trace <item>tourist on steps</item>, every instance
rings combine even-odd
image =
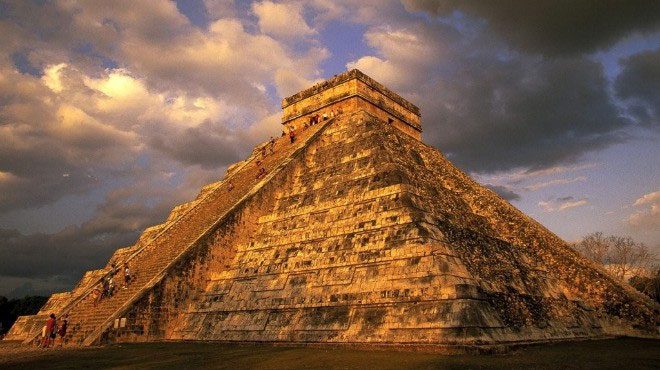
[[[265,168],[261,167],[260,167],[259,171],[256,176],[256,179],[260,179],[266,176],[266,172]]]
[[[109,297],[109,279],[110,278],[106,277],[103,279],[103,283],[101,299],[104,299]]]
[[[292,127],[289,132],[290,143],[294,143],[296,138],[296,134],[294,129]]]
[[[123,289],[127,289],[128,286],[131,280],[131,276],[130,271],[128,264],[129,263],[124,263],[124,273],[123,278],[124,276],[124,282]]]
[[[275,139],[271,135],[269,145],[270,154],[274,154]]]
[[[100,287],[97,285],[92,292],[92,296],[93,302],[94,307],[96,307],[102,295]]]
[[[108,286],[109,290],[108,288],[109,297],[112,297],[114,293],[115,287],[114,277],[111,275],[109,279]]]

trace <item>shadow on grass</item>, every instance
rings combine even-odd
[[[161,369],[199,368],[232,369],[402,369],[408,368],[421,369],[622,369],[660,369],[660,340],[623,338],[610,340],[568,342],[528,347],[503,355],[442,355],[427,353],[396,351],[373,351],[336,348],[283,347],[264,345],[235,345],[215,343],[156,343],[130,344],[72,350],[49,349],[12,356],[7,344],[0,344],[0,368],[20,369],[25,368],[61,369],[76,368],[138,368]]]

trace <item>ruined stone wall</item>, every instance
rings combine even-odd
[[[249,202],[220,227],[128,314],[129,328],[108,333],[111,340],[144,340],[157,339],[354,343],[478,344],[594,337],[610,334],[640,334],[634,327],[651,329],[653,310],[629,297],[610,295],[617,301],[603,302],[590,285],[606,285],[596,271],[590,270],[574,275],[577,268],[562,251],[540,253],[537,249],[555,249],[553,238],[535,230],[535,225],[517,217],[515,227],[507,209],[502,216],[476,206],[477,202],[498,203],[476,183],[464,181],[460,172],[429,148],[363,111],[338,120],[280,175],[274,178]],[[605,291],[617,291],[616,286],[608,286]]]
[[[255,221],[249,222],[243,218],[258,214],[258,198],[244,209],[234,214],[219,228],[203,240],[188,254],[171,269],[166,277],[145,296],[136,303],[131,310],[123,315],[126,320],[126,326],[110,329],[104,336],[104,341],[117,342],[145,341],[154,340],[172,339],[180,335],[180,327],[188,319],[185,314],[188,307],[196,301],[205,290],[209,280],[218,272],[230,268],[229,263],[237,251],[233,243],[249,237],[254,230],[249,228]]]
[[[205,292],[212,290],[212,283],[218,275],[232,268],[232,264],[238,245],[249,243],[256,230],[258,218],[274,205],[272,195],[276,190],[279,182],[291,180],[286,171],[277,180],[266,184],[264,188],[236,210],[215,230],[196,245],[194,249],[173,267],[169,271],[166,277],[146,296],[141,299],[124,315],[126,326],[112,329],[105,333],[103,340],[113,342],[147,341],[151,340],[178,339],[188,335],[189,317],[189,308],[205,297]]]
[[[383,85],[356,69],[354,69],[335,76],[328,80],[319,83],[311,87],[293,95],[285,98],[282,101],[282,109],[292,104],[315,95],[334,86],[339,85],[350,80],[357,79],[370,86],[381,94],[386,96],[417,116],[421,115],[418,107],[406,100]]]
[[[494,194],[474,183],[436,152],[365,111],[340,117],[280,172],[171,269],[166,278],[126,314],[127,327],[108,331],[104,339],[113,341],[169,339],[194,340],[460,345],[597,337],[610,334],[654,335],[654,307],[582,262],[558,239]]]
[[[294,102],[287,106],[283,107],[283,113],[282,122],[286,122],[297,117],[309,114],[323,108],[340,100],[348,98],[356,94],[358,81],[355,78],[336,85],[331,86],[319,92],[304,99]]]
[[[391,116],[395,117],[409,125],[409,129],[416,131],[421,132],[422,128],[420,122],[420,114],[418,110],[412,111],[407,106],[403,105],[400,100],[396,100],[392,97],[382,93],[381,91],[372,85],[365,83],[358,79],[357,88],[357,94],[366,100],[387,113]],[[377,115],[375,116],[382,119],[381,115]],[[382,120],[387,122],[387,118]]]
[[[390,124],[413,138],[417,140],[421,140],[421,125],[419,128],[415,128],[406,122],[415,122],[410,120],[412,115],[410,112],[400,112],[395,109],[393,111],[387,103],[382,101],[382,99],[375,99],[371,100],[357,99],[356,110],[362,110],[369,113],[383,122]],[[366,86],[365,90],[370,90]],[[417,121],[420,119],[417,116]],[[360,95],[361,98],[364,95]]]
[[[398,128],[407,134],[419,140],[421,139],[421,130],[419,109],[363,74],[349,73],[338,77],[316,87],[311,88],[284,100],[283,105],[283,115],[282,122],[288,127],[299,129],[309,121],[309,116],[316,114],[322,115],[337,111],[354,112],[361,109],[369,112],[386,122],[390,121]]]
[[[418,140],[421,140],[421,129],[414,128],[406,122],[410,122],[410,111],[405,114],[400,114],[394,110],[381,100],[365,100],[364,95],[352,95],[326,104],[317,109],[314,107],[307,109],[307,114],[284,121],[285,129],[286,133],[292,128],[296,130],[301,130],[304,126],[310,122],[310,117],[316,114],[322,115],[325,114],[330,118],[339,113],[349,112],[353,112],[361,110],[368,112],[379,119],[394,126],[401,131]]]
[[[352,112],[357,110],[358,108],[359,97],[353,96],[349,96],[341,99],[335,100],[331,103],[324,105],[320,108],[315,108],[309,109],[305,115],[297,116],[296,117],[282,122],[285,127],[284,129],[288,134],[288,130],[292,127],[296,130],[300,130],[304,128],[306,124],[309,124],[311,116],[318,114],[321,118],[323,114],[327,114],[330,119],[333,116],[335,112]]]
[[[216,273],[203,297],[190,309],[186,330],[181,331],[181,339],[195,338],[236,341],[369,342],[384,343],[419,342],[434,343],[444,336],[445,343],[465,340],[462,333],[469,329],[478,337],[488,338],[491,334],[483,333],[482,327],[501,328],[495,313],[484,303],[474,299],[476,291],[471,288],[472,280],[460,261],[445,247],[420,236],[416,227],[417,215],[406,207],[407,198],[400,179],[388,165],[389,159],[380,155],[378,137],[374,134],[384,123],[364,120],[369,116],[360,113],[330,129],[309,149],[311,154],[295,167],[293,180],[278,182],[273,209],[258,220],[258,229],[249,243],[239,245],[230,269]]]
[[[51,295],[46,303],[40,308],[39,314],[43,314],[47,315],[53,312],[56,312],[68,302],[71,297],[72,292],[63,292],[61,293],[55,293]]]

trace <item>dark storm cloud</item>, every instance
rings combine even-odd
[[[607,93],[607,82],[600,64],[585,58],[563,58],[551,60],[519,56],[504,61],[489,57],[467,57],[449,78],[444,79],[438,87],[439,99],[423,101],[427,119],[427,134],[432,143],[452,154],[455,161],[468,170],[479,172],[493,172],[521,167],[534,170],[562,163],[574,162],[587,152],[602,148],[625,138],[621,131],[629,123],[619,113]]]
[[[562,55],[596,51],[611,46],[622,38],[634,32],[650,32],[658,29],[660,22],[660,2],[652,0],[577,0],[543,1],[511,0],[506,1],[442,0],[401,0],[409,11],[426,11],[435,15],[446,16],[457,10],[486,20],[490,28],[507,40],[514,46],[524,51],[549,55]]]
[[[198,164],[207,169],[223,167],[240,160],[246,152],[247,147],[252,143],[253,139],[246,137],[238,132],[232,132],[223,125],[207,121],[196,127],[187,128],[177,133],[168,132],[154,136],[151,140],[151,144],[154,148],[187,165]]]
[[[374,54],[349,63],[349,67],[359,68],[419,105],[422,110],[425,140],[447,153],[456,164],[468,171],[490,173],[515,169],[536,170],[560,164],[574,163],[586,154],[627,139],[626,129],[632,123],[622,113],[612,99],[602,64],[585,55],[551,57],[511,51],[506,41],[488,28],[465,21],[461,37],[447,24],[426,23],[412,20],[398,28],[373,27],[365,35],[366,42],[376,50]]]
[[[48,281],[54,279],[60,286],[69,286],[79,279],[84,271],[102,267],[117,248],[133,244],[140,232],[145,228],[161,221],[165,218],[172,204],[160,203],[153,207],[148,207],[142,202],[137,202],[131,199],[135,195],[127,190],[112,192],[103,204],[98,207],[94,218],[78,226],[70,226],[55,234],[39,234],[24,235],[15,230],[0,229],[0,267],[0,280],[13,280],[20,281],[21,285],[14,288],[23,289],[29,288],[38,293],[42,288],[48,288]],[[12,291],[9,286],[5,286],[0,294],[8,294]]]
[[[512,201],[519,200],[521,199],[520,195],[516,193],[512,190],[509,188],[505,186],[497,185],[485,184],[485,188],[486,187],[493,191],[503,198],[508,201]]]
[[[617,96],[625,101],[628,105],[628,113],[636,119],[640,124],[649,126],[658,127],[660,120],[660,49],[656,49],[658,50],[645,52],[627,58],[622,61],[623,70],[616,80],[615,89]]]

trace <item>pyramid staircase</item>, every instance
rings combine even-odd
[[[145,230],[145,234],[150,234],[139,238],[142,245],[122,260],[113,260],[119,270],[126,261],[132,273],[132,280],[126,289],[122,288],[123,281],[121,272],[117,273],[115,279],[115,291],[112,297],[102,299],[95,303],[91,293],[112,271],[104,274],[77,297],[60,310],[55,312],[58,317],[68,317],[69,328],[67,344],[88,346],[98,343],[101,336],[131,305],[144,295],[162,279],[170,268],[210,230],[227,216],[232,209],[248,198],[275,174],[283,169],[285,165],[333,120],[327,120],[298,133],[295,143],[291,144],[288,137],[277,138],[273,154],[266,143],[259,145],[248,159],[229,168],[227,175],[222,181],[204,187],[195,200],[175,208],[166,222],[161,226]],[[30,343],[39,335],[41,326],[37,325],[39,332],[28,337],[23,343]],[[258,176],[262,166],[267,171],[264,175]]]

